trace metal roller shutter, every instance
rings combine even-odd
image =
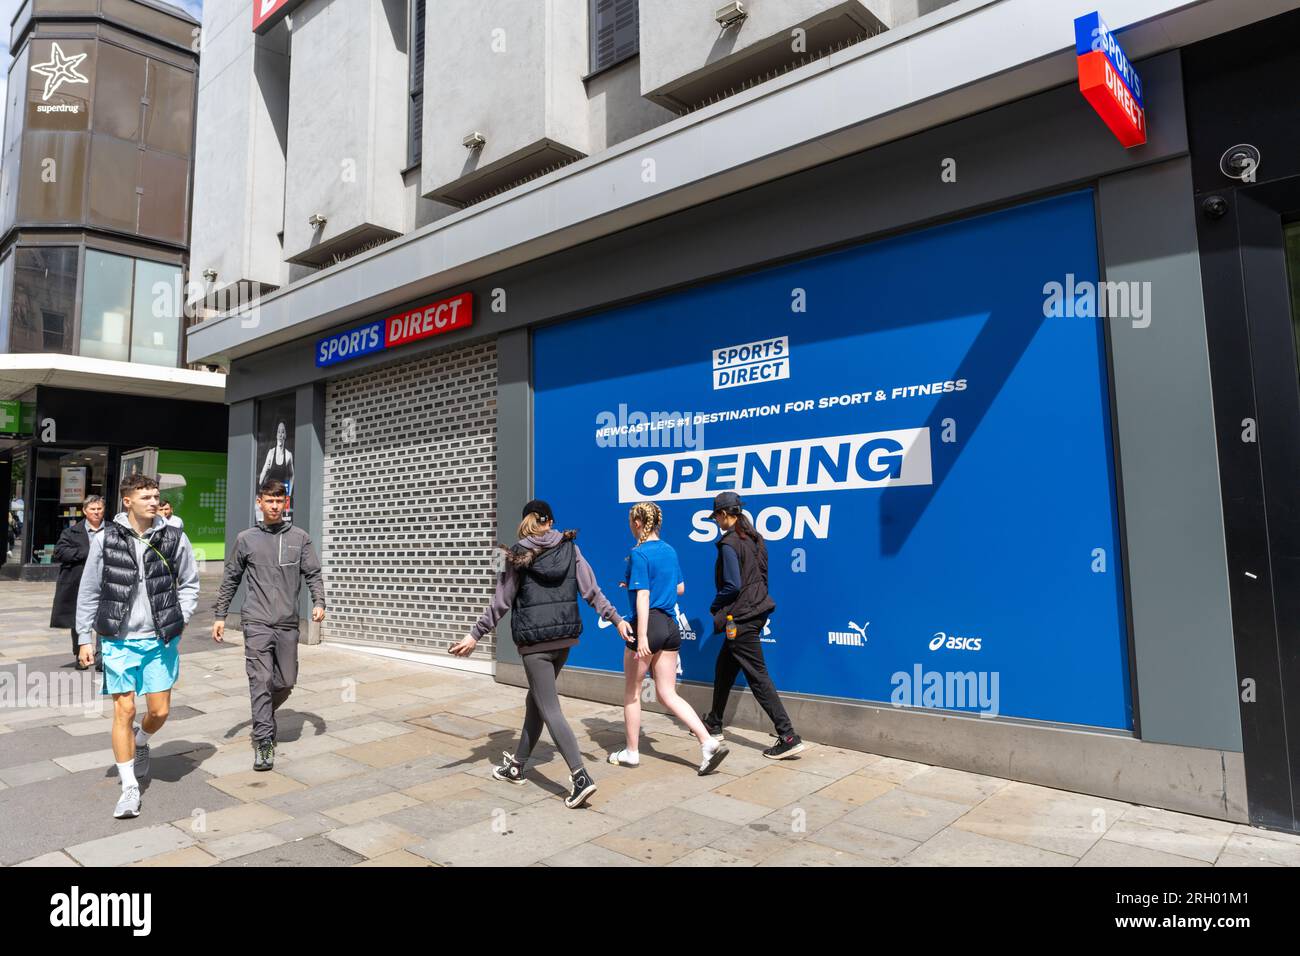
[[[463,637],[485,607],[493,591],[492,550],[496,542],[496,404],[497,372],[495,343],[485,343],[379,369],[329,383],[327,388],[322,557],[330,608],[323,635],[328,640],[369,643],[412,650],[441,650]],[[493,640],[484,640],[475,657],[492,659]]]

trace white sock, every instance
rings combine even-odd
[[[147,744],[152,735],[144,731],[142,726],[136,729],[135,739],[135,743],[137,747],[148,745]]]
[[[138,787],[138,783],[134,771],[134,760],[116,764],[123,790],[132,787]]]
[[[721,742],[710,736],[701,745],[703,754],[706,758],[711,756],[721,747]]]

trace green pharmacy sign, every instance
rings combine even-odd
[[[35,408],[34,403],[26,403],[16,400],[0,401],[0,434],[23,435],[29,435],[33,432]]]

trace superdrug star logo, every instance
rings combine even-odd
[[[65,83],[89,83],[88,78],[80,73],[76,69],[86,57],[87,53],[65,55],[57,42],[52,42],[51,61],[32,65],[31,71],[45,77],[45,82],[42,100],[47,101]]]

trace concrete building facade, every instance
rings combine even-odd
[[[532,3],[408,5],[406,16],[366,14],[336,70],[371,93],[396,86],[369,57],[406,50],[402,122],[387,104],[358,117],[345,96],[295,101],[327,58],[330,1],[305,0],[260,23],[247,4],[213,2],[205,15],[232,69],[200,73],[200,129],[223,149],[197,156],[194,261],[224,284],[262,282],[279,288],[189,330],[190,353],[229,366],[231,513],[248,513],[272,423],[286,422],[295,462],[294,516],[321,542],[332,609],[322,636],[403,654],[437,652],[463,636],[491,587],[493,543],[510,540],[522,503],[540,494],[577,527],[606,593],[618,594],[630,501],[660,499],[686,572],[684,686],[697,706],[706,700],[718,640],[706,613],[713,551],[707,504],[717,490],[740,489],[769,543],[777,608],[765,650],[799,729],[831,743],[1213,816],[1295,829],[1294,807],[1265,781],[1290,774],[1290,745],[1254,750],[1257,714],[1241,697],[1242,604],[1234,599],[1220,462],[1226,426],[1212,364],[1194,177],[1200,104],[1191,93],[1223,82],[1193,51],[1238,31],[1295,29],[1297,4],[1141,1],[1100,10],[1139,74],[1146,143],[1126,151],[1080,92],[1074,20],[1096,8],[1064,0],[958,0],[954,3]],[[228,148],[283,169],[283,240],[273,262],[249,257],[277,216],[245,193],[220,203]],[[617,647],[592,619],[563,677],[566,692],[613,701],[623,693]],[[287,137],[260,135],[276,112],[256,72],[264,42],[289,49]],[[919,692],[931,674],[1000,683],[1000,705]],[[523,684],[518,655],[508,639],[489,642],[496,680]],[[754,700],[736,690],[734,721],[761,726]],[[240,115],[223,108],[234,88],[251,93]],[[322,185],[351,158],[360,178]],[[659,427],[629,415],[673,410]],[[209,105],[229,126],[203,130]]]

